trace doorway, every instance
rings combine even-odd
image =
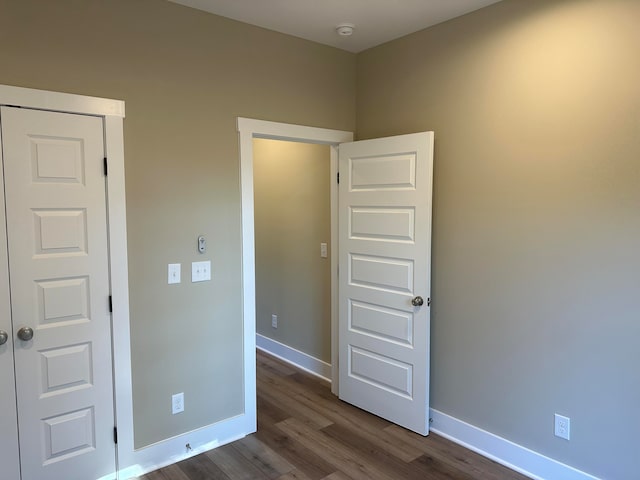
[[[303,368],[326,379],[331,378],[331,256],[335,253],[328,249],[331,237],[330,204],[330,147],[325,145],[257,138],[253,140],[254,154],[254,173],[256,265],[256,339],[257,347]]]
[[[337,144],[353,141],[353,133],[349,132],[242,118],[238,118],[238,129],[240,141],[242,214],[243,286],[244,338],[245,349],[244,356],[245,412],[256,414],[255,372],[256,325],[255,256],[254,175],[253,154],[253,138],[259,138],[328,145],[330,149],[330,176],[334,179],[337,175]],[[334,394],[338,394],[337,345],[337,271],[337,259],[334,255],[331,259],[331,276],[332,280],[331,295],[331,388]],[[334,251],[337,244],[337,183],[331,182],[330,202],[331,206],[331,237],[329,249]]]
[[[253,168],[253,138],[266,138],[330,144],[332,176],[337,173],[338,159],[345,178],[331,183],[332,249],[341,251],[332,257],[332,278],[338,281],[338,267],[344,271],[339,282],[335,281],[332,290],[332,392],[344,400],[423,435],[428,434],[429,389],[430,269],[431,211],[434,132],[425,132],[353,142],[348,137],[341,143],[338,136],[352,137],[348,133],[239,118],[243,236],[243,300],[244,304],[246,412],[255,412],[255,260]]]

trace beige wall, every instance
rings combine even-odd
[[[258,333],[331,364],[331,296],[330,259],[320,257],[320,242],[330,243],[331,228],[330,215],[330,152],[328,146],[260,139],[253,141],[254,153],[254,165],[256,284],[256,324]],[[272,329],[271,314],[278,314],[278,329]]]
[[[606,478],[634,478],[640,410],[638,297],[639,299],[640,177],[640,55],[640,2],[633,0],[506,0],[485,9],[360,54],[357,58],[357,131],[360,138],[428,130],[436,131],[433,259],[432,404],[437,409],[557,459]],[[241,407],[240,219],[236,115],[347,130],[355,128],[356,56],[157,0],[0,0],[0,83],[123,99],[126,103],[125,137],[136,446],[145,445],[235,414]],[[166,263],[181,262],[186,281],[198,234],[207,235],[214,280],[205,284],[166,286]],[[553,412],[572,417],[571,442],[552,437]],[[170,394],[184,390],[186,413],[170,416]]]
[[[433,242],[432,379],[432,407],[556,459],[607,479],[637,478],[638,431],[640,427],[640,323],[638,301],[640,297],[640,103],[640,2],[620,0],[506,0],[487,8],[368,51],[358,56],[357,129],[358,139],[433,129],[436,135]],[[553,437],[553,412],[571,416],[571,442]]]
[[[243,405],[242,348],[239,163],[235,117],[242,116],[346,130],[354,130],[355,106],[355,58],[352,54],[221,18],[160,0],[0,0],[0,83],[126,100],[125,139],[126,184],[130,277],[135,443],[138,448],[240,413]],[[208,251],[204,258],[212,259],[213,281],[191,285],[190,262],[202,259],[196,252],[196,237],[202,233],[208,239]],[[182,262],[182,284],[167,286],[167,263]],[[185,392],[185,414],[171,416],[171,393]]]

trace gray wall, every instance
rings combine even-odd
[[[239,160],[236,116],[242,116],[346,130],[355,128],[355,56],[342,51],[228,20],[161,0],[0,0],[0,83],[126,100],[125,155],[131,313],[135,444],[138,448],[239,414],[243,407]],[[208,258],[212,259],[213,281],[191,285],[189,262],[202,259],[196,252],[196,237],[202,233],[208,238]],[[182,263],[182,284],[167,286],[167,263]],[[185,392],[185,414],[171,416],[171,393]]]
[[[433,129],[436,135],[434,192],[431,387],[432,407],[556,459],[607,479],[638,479],[637,459],[640,424],[640,250],[640,2],[625,0],[506,0],[474,13],[375,48],[358,56],[357,131],[358,139]],[[571,417],[571,441],[553,437],[553,412]]]
[[[258,333],[331,364],[331,297],[330,258],[320,258],[320,242],[330,243],[331,228],[330,217],[330,152],[328,146],[260,139],[253,141],[254,153],[254,170],[256,270],[256,324]],[[278,329],[272,329],[271,314],[278,314]]]

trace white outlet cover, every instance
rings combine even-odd
[[[184,411],[184,393],[182,392],[177,394],[172,395],[172,414],[176,414],[180,413]]]
[[[570,440],[570,418],[555,413],[554,418],[554,432],[555,436],[568,440]]]

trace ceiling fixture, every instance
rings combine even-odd
[[[342,23],[336,27],[336,32],[341,36],[350,36],[352,35],[354,31],[355,25],[350,23]]]

